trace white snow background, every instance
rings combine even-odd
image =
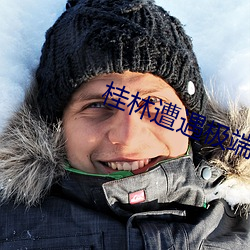
[[[250,106],[250,0],[156,0],[156,3],[162,6],[182,22],[188,35],[192,37],[194,48],[200,65],[203,78],[208,91],[213,90],[218,99],[223,100],[225,104],[228,98],[227,93],[230,93],[232,99],[237,100],[243,104]],[[12,114],[18,107],[23,100],[25,91],[29,86],[34,72],[38,64],[42,45],[44,41],[45,32],[65,9],[66,0],[0,0],[0,117],[0,132]]]

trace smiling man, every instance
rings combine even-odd
[[[76,0],[67,2],[67,9],[47,32],[35,81],[19,111],[15,114],[0,139],[0,249],[104,249],[108,250],[209,249],[249,249],[250,242],[249,231],[250,184],[249,156],[246,151],[237,154],[233,136],[241,137],[241,143],[248,140],[250,117],[246,109],[241,109],[239,117],[224,110],[207,98],[195,55],[192,49],[191,39],[186,35],[180,22],[150,0]]]
[[[181,127],[182,121],[180,117],[186,118],[186,111],[184,106],[173,88],[162,79],[149,73],[145,74],[126,71],[122,74],[114,73],[97,76],[81,86],[72,97],[64,112],[63,119],[63,123],[66,140],[66,147],[69,163],[76,168],[91,173],[101,173],[99,174],[111,173],[118,170],[139,171],[145,170],[162,160],[182,156],[187,152],[189,138],[180,132],[176,132],[158,125],[152,121],[157,112],[156,108],[162,109],[162,103],[171,103],[180,109],[178,116],[174,123],[173,129],[177,129]],[[116,109],[115,96],[111,98],[104,104],[105,97],[101,97],[111,82],[113,82],[113,88],[122,88],[126,85],[126,90],[130,93],[123,102],[124,110]],[[129,115],[130,110],[127,108],[138,91],[140,94],[139,108],[144,99],[150,97],[153,103],[149,105],[150,118],[146,113],[141,120],[141,112],[133,112]]]

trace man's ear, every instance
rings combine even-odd
[[[193,129],[192,126],[188,125],[187,135],[188,134],[190,137],[193,133]]]

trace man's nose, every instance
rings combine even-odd
[[[130,116],[129,114],[129,110],[125,108],[125,111],[123,111],[119,110],[114,116],[108,133],[108,137],[112,144],[118,144],[126,146],[133,145],[135,146],[137,144],[143,142],[143,137],[145,137],[146,136],[148,132],[146,128],[147,127],[145,118],[140,119],[140,113],[138,113],[132,112]]]

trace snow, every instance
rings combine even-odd
[[[1,95],[0,102],[0,131],[2,130],[7,121],[11,116],[14,110],[16,110],[24,98],[25,92],[29,86],[34,72],[39,60],[41,48],[45,38],[45,32],[54,22],[59,15],[63,12],[65,5],[65,0],[29,0],[15,1],[1,0],[0,5],[0,86]]]
[[[167,1],[159,0],[158,2],[173,15],[179,18],[184,25],[186,31],[193,40],[194,49],[198,59],[204,81],[208,90],[211,91],[213,90],[218,99],[224,99],[224,103],[229,99],[237,100],[248,106],[250,105],[250,20],[249,16],[250,10],[250,2],[247,0],[234,1],[234,0],[221,1],[217,0],[204,0],[200,1],[192,0],[185,1],[183,0],[177,0]]]
[[[156,3],[162,6],[172,14],[180,19],[185,26],[185,30],[192,38],[195,50],[201,69],[202,75],[208,91],[214,91],[218,98],[227,101],[227,93],[230,93],[232,100],[236,98],[243,104],[250,106],[250,21],[249,17],[250,9],[250,2],[247,0],[228,0],[224,1],[216,0],[204,0],[200,1],[194,0],[157,0]],[[2,130],[7,121],[18,107],[24,98],[25,92],[29,86],[34,72],[39,62],[40,52],[44,39],[45,32],[53,23],[60,14],[64,11],[66,0],[29,0],[15,1],[1,0],[0,7],[0,89],[1,93],[0,104],[0,131]]]

